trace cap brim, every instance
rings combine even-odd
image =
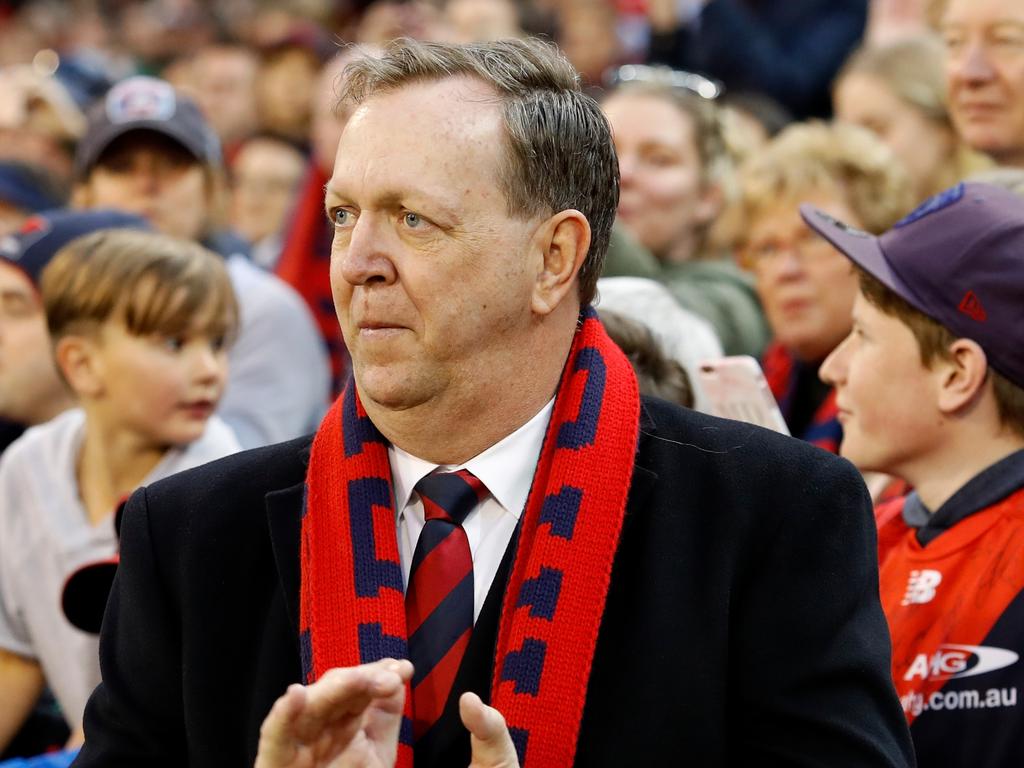
[[[149,131],[167,137],[179,144],[200,163],[206,162],[201,143],[197,142],[194,136],[187,132],[179,129],[169,121],[142,120],[124,123],[113,123],[105,126],[95,138],[91,140],[87,136],[81,141],[88,146],[88,150],[76,158],[76,173],[81,178],[86,176],[97,163],[102,155],[113,142],[122,136],[137,131]]]
[[[99,634],[105,609],[120,558],[116,555],[112,558],[87,564],[75,571],[66,581],[62,595],[62,608],[66,617],[72,625],[86,632]]]
[[[799,206],[800,214],[807,225],[823,237],[858,266],[870,274],[888,288],[902,297],[906,298],[912,295],[907,286],[892,268],[882,248],[878,237],[846,225],[825,212],[805,202]]]

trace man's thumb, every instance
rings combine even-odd
[[[462,694],[459,704],[462,722],[471,733],[472,762],[470,768],[518,768],[518,760],[516,751],[505,722],[504,718],[498,710],[484,704],[476,694],[469,692]]]

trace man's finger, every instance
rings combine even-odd
[[[503,716],[498,710],[484,704],[475,693],[468,692],[463,694],[459,701],[460,715],[463,723],[471,735],[472,762],[470,768],[518,768],[518,757]]]
[[[305,705],[305,689],[300,685],[296,684],[289,687],[284,695],[278,698],[261,726],[258,753],[255,768],[272,768],[279,765],[287,765],[294,759],[297,746],[296,742],[295,721]]]

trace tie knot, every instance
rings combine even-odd
[[[460,470],[456,472],[433,472],[422,479],[414,486],[423,503],[426,520],[442,519],[461,525],[464,519],[486,495],[486,488],[480,480],[467,470]]]

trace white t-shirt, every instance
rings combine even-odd
[[[85,431],[84,412],[75,408],[27,431],[0,456],[0,648],[37,660],[72,729],[80,724],[87,698],[100,680],[97,637],[74,628],[65,618],[60,604],[63,587],[68,576],[83,564],[110,557],[118,550],[112,514],[97,526],[91,525],[77,489],[76,466]],[[202,437],[184,448],[169,451],[145,479],[142,485],[241,450],[228,426],[215,417],[209,421]]]

